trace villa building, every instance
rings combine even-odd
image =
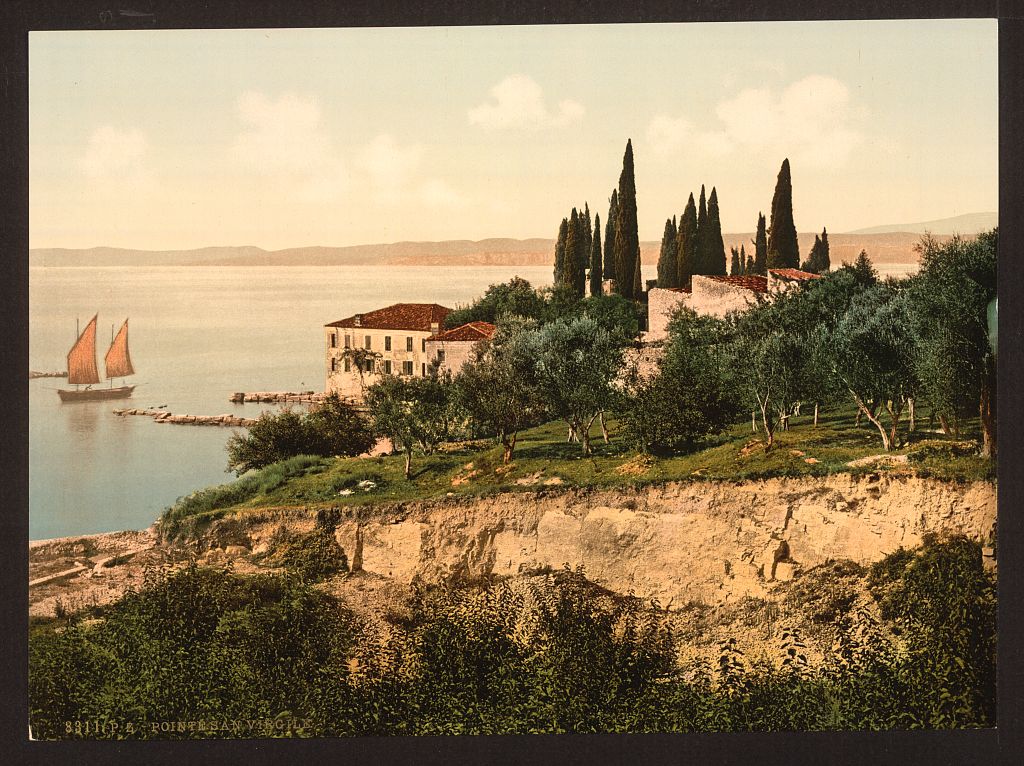
[[[494,325],[486,322],[476,321],[437,334],[427,339],[426,345],[428,364],[435,359],[439,362],[439,372],[449,371],[453,374],[458,373],[464,363],[469,360],[475,347],[482,341],[489,340],[493,337],[496,330]]]
[[[451,309],[435,304],[398,303],[384,308],[353,316],[325,325],[325,343],[326,393],[337,393],[344,398],[358,401],[363,398],[364,389],[389,374],[425,377],[430,359],[427,349],[427,340],[440,332],[445,318]]]
[[[721,318],[734,311],[743,311],[755,302],[759,296],[777,294],[813,279],[819,279],[819,275],[795,269],[771,269],[766,276],[755,275],[727,276],[693,275],[690,288],[652,288],[648,294],[648,330],[644,341],[653,342],[664,340],[668,334],[668,324],[673,314],[679,306],[687,306],[700,315],[713,315]]]
[[[448,330],[442,330],[444,320],[451,310],[436,304],[418,304],[402,303],[350,317],[325,325],[325,353],[326,391],[353,401],[362,401],[365,389],[377,382],[385,375],[426,376],[430,365],[436,361],[440,371],[449,371],[455,374],[469,358],[475,345],[494,336],[495,326],[486,322],[473,322]]]

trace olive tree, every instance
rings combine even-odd
[[[545,409],[535,372],[533,353],[529,335],[537,326],[534,321],[517,317],[508,317],[500,323],[493,339],[477,344],[470,359],[462,367],[456,379],[456,384],[459,401],[473,424],[489,435],[493,435],[503,447],[503,463],[512,462],[519,430],[540,423]]]
[[[600,325],[595,319],[585,315],[574,318],[563,318],[552,321],[529,335],[529,339],[538,389],[553,414],[566,422],[571,434],[580,439],[584,455],[591,454],[590,429],[601,413],[611,407],[616,394],[613,384],[622,367],[623,359],[622,341]]]

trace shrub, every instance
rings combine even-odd
[[[249,470],[263,467],[297,455],[342,456],[354,456],[368,451],[375,442],[371,428],[364,418],[358,414],[352,406],[342,401],[336,394],[331,394],[319,407],[305,415],[288,410],[277,414],[264,412],[248,432],[233,435],[227,443],[228,469],[239,475]]]

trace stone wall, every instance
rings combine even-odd
[[[677,289],[653,288],[648,293],[648,330],[643,339],[647,342],[655,342],[665,340],[668,335],[668,324],[673,313],[682,305],[691,306],[691,295]]]

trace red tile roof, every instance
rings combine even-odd
[[[474,321],[432,336],[427,340],[434,341],[442,341],[446,342],[463,341],[477,342],[492,338],[496,330],[495,325],[481,321]]]
[[[714,275],[694,275],[715,281],[731,285],[757,293],[762,293],[767,292],[767,278],[763,276],[755,275],[734,276]]]
[[[772,269],[768,272],[775,277],[792,280],[808,280],[821,278],[821,275],[796,269],[787,268],[781,269]]]
[[[430,332],[435,328],[431,325],[440,326],[451,309],[435,304],[399,303],[384,308],[357,315],[324,325],[328,327],[423,331]]]

